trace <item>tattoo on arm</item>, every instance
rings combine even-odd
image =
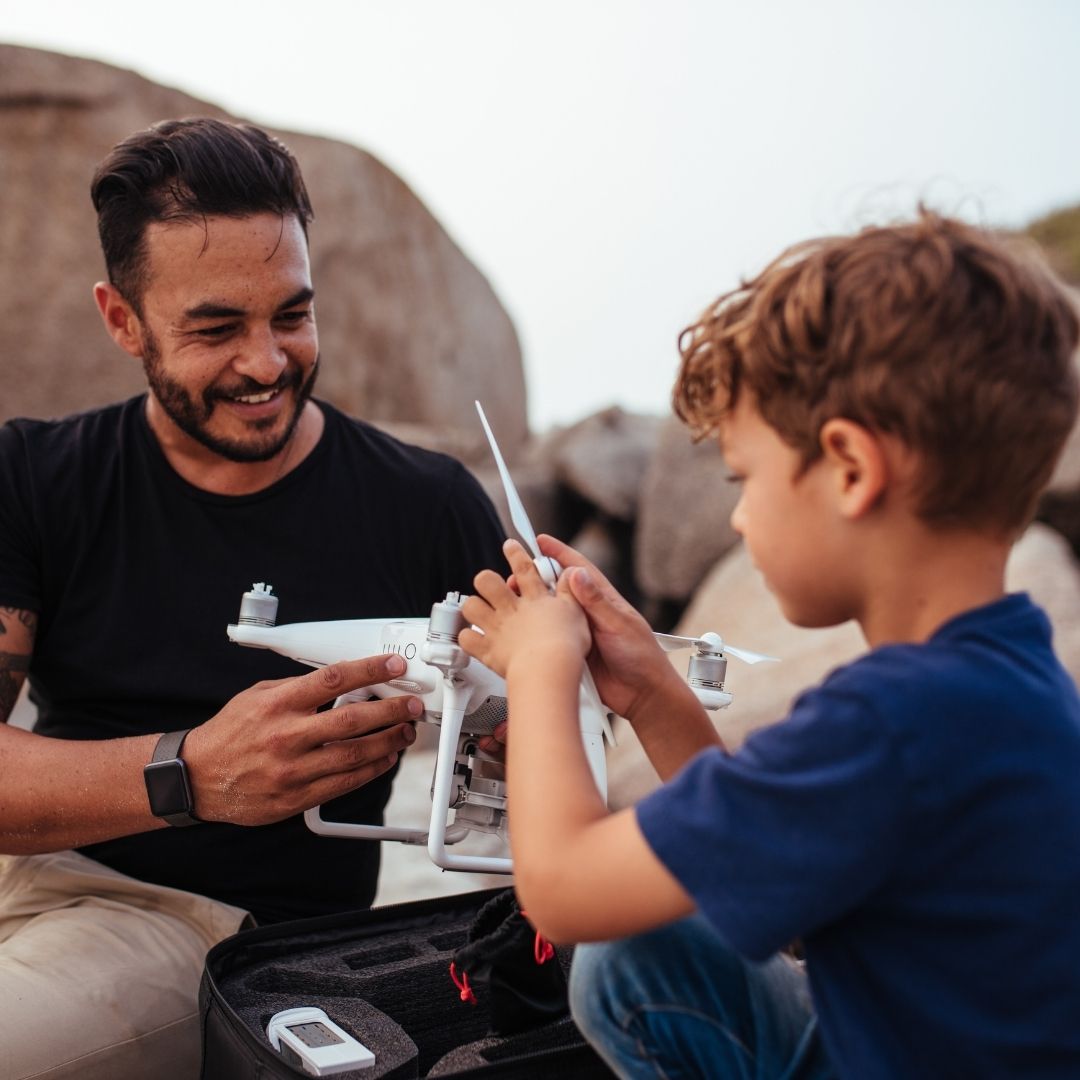
[[[14,707],[29,667],[37,623],[37,615],[33,611],[0,605],[0,642],[8,646],[6,650],[0,649],[0,722],[6,722]]]
[[[6,635],[8,631],[8,624],[16,622],[22,625],[30,634],[32,638],[36,630],[37,624],[37,614],[32,611],[5,606],[0,606],[0,636]]]
[[[6,721],[13,710],[29,666],[30,656],[0,652],[0,721]]]

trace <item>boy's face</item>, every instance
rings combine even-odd
[[[796,625],[815,627],[834,625],[856,615],[850,593],[851,561],[844,547],[849,534],[835,505],[829,469],[821,459],[800,474],[800,457],[761,416],[745,394],[720,427],[720,445],[732,480],[741,484],[740,498],[731,516],[732,527],[743,537],[752,560],[779,602],[785,616]]]

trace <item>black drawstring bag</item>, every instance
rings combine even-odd
[[[509,1035],[546,1024],[566,1015],[569,1011],[565,973],[552,945],[537,932],[520,909],[513,889],[508,889],[484,903],[469,931],[467,943],[455,952],[449,973],[464,1002],[476,1003],[475,989],[485,988],[488,1001],[491,1035]]]

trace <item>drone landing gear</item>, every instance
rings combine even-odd
[[[464,792],[455,791],[456,770],[467,692],[448,677],[445,682],[439,746],[432,788],[432,806],[428,830],[330,821],[322,819],[320,806],[309,809],[304,816],[306,826],[318,835],[386,841],[391,840],[426,847],[433,862],[445,870],[501,874],[512,874],[512,860],[504,857],[459,854],[446,850],[475,831],[498,832],[503,810],[497,805],[506,801],[494,795],[474,794],[464,785]],[[459,814],[483,809],[484,802],[491,806],[487,824],[476,823],[447,825],[447,814],[450,807],[459,806]]]
[[[444,699],[439,748],[432,792],[432,810],[427,839],[428,853],[433,862],[444,869],[485,873],[508,874],[512,872],[511,859],[491,856],[460,855],[446,850],[449,841],[446,823],[447,807],[458,800],[451,798],[455,774],[454,768],[463,718],[465,701],[462,692],[448,679]]]

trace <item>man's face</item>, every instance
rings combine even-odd
[[[149,275],[142,294],[141,332],[143,360],[151,392],[151,421],[159,435],[187,438],[229,461],[266,461],[285,448],[314,385],[319,356],[306,240],[297,218],[266,213],[245,218],[209,217],[204,223],[150,225],[146,232]]]

